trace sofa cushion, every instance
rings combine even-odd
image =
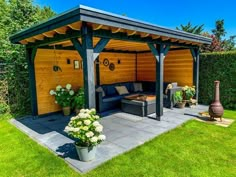
[[[128,90],[127,90],[126,86],[117,86],[115,87],[116,89],[119,94],[120,95],[129,94]]]
[[[140,92],[138,91],[142,92],[143,90],[142,83],[133,83],[134,88],[134,92]]]
[[[96,91],[97,92],[102,92],[102,97],[106,96],[104,91],[102,87],[101,86],[97,88]]]
[[[103,102],[111,102],[118,101],[122,99],[122,96],[117,95],[119,96],[107,97],[103,98]]]
[[[114,96],[118,95],[116,90],[114,86],[115,85],[106,85],[104,88],[104,89],[106,96]]]
[[[165,94],[167,94],[169,89],[173,88],[172,84],[168,84],[165,89]]]
[[[134,92],[133,82],[124,82],[126,83],[121,83],[120,86],[124,86],[122,85],[126,86],[127,90],[131,93]]]

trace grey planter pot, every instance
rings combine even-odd
[[[97,148],[97,146],[85,147],[83,147],[76,145],[75,144],[76,150],[80,160],[85,162],[92,161],[94,159],[95,159],[96,152]]]

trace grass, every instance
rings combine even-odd
[[[13,177],[31,176],[35,177],[40,176],[54,176],[58,177],[63,176],[68,176],[72,177],[81,176],[107,176],[105,177],[114,176],[145,176],[149,177],[154,176],[169,177],[182,176],[196,176],[203,177],[208,176],[221,177],[225,177],[235,176],[236,172],[236,122],[227,128],[212,125],[192,120],[181,126],[154,139],[146,144],[113,159],[105,163],[94,170],[84,175],[79,174],[72,170],[61,158],[57,157],[50,152],[33,141],[10,124],[8,122],[10,115],[0,115],[0,177]],[[224,117],[232,118],[236,120],[236,111],[225,111]]]

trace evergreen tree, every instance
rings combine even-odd
[[[200,25],[197,25],[193,27],[190,21],[189,23],[188,21],[187,25],[182,25],[181,23],[180,27],[176,27],[177,30],[181,30],[187,32],[195,34],[199,34],[198,35],[202,33],[204,30],[204,24]]]
[[[224,37],[226,33],[224,26],[224,20],[223,19],[221,20],[217,20],[215,23],[215,29],[212,30],[212,32],[220,42],[222,39],[222,37]]]

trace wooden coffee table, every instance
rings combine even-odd
[[[132,95],[124,97],[121,101],[121,107],[122,111],[128,113],[144,117],[150,114],[155,113],[156,103],[156,96],[154,95],[136,94],[134,95]]]

